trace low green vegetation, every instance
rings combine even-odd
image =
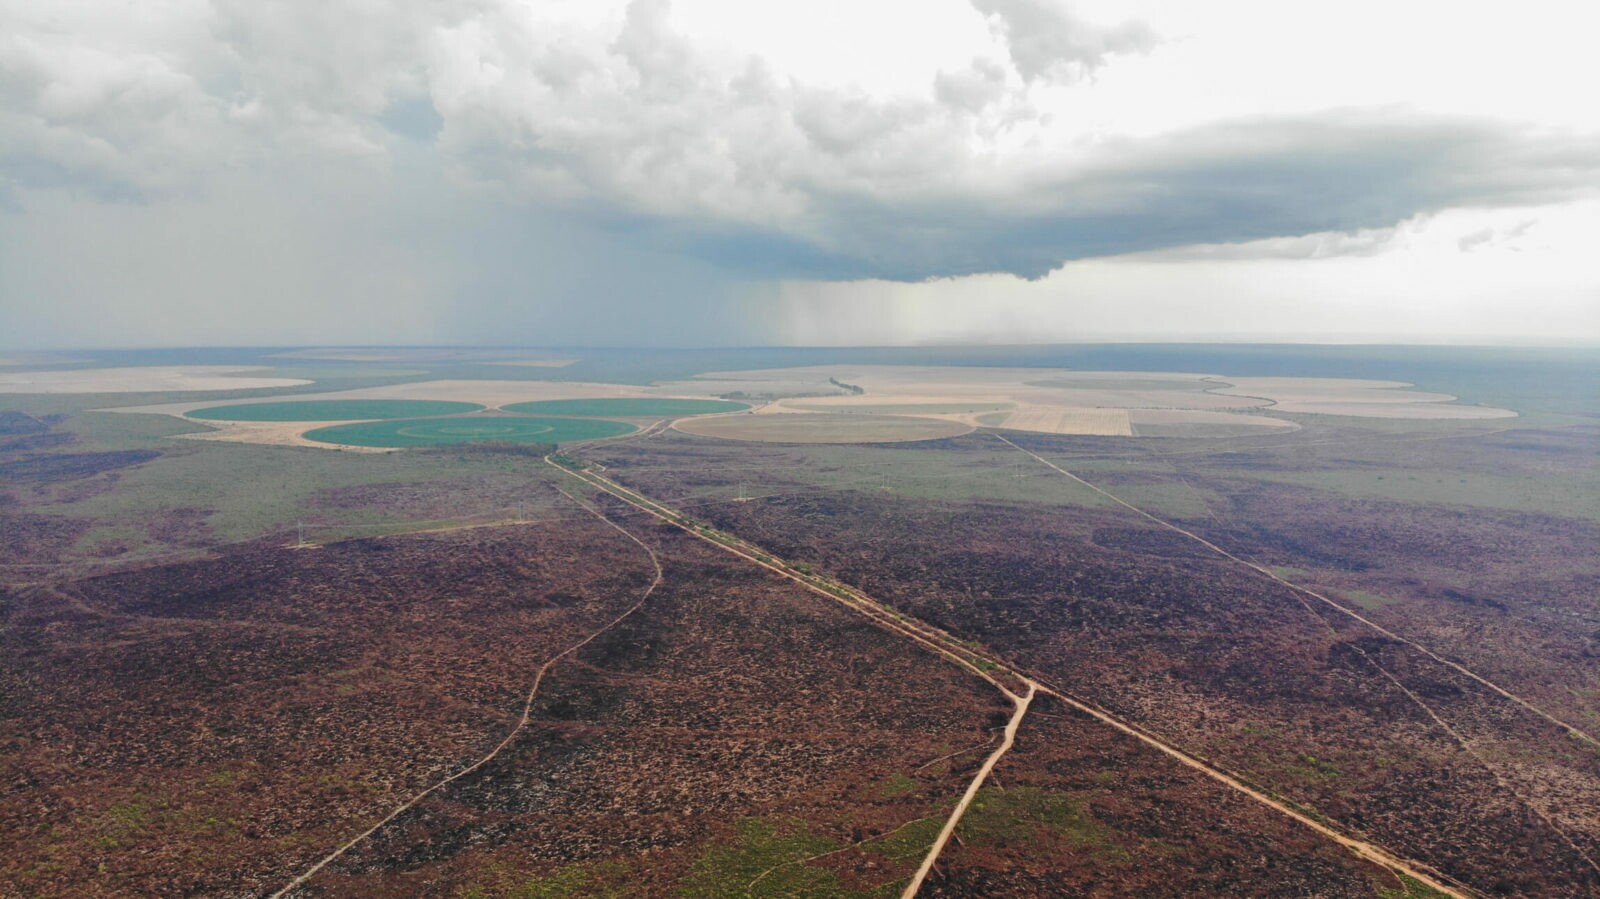
[[[483,492],[495,484],[526,497],[528,514],[538,516],[548,497],[527,490],[530,478],[539,481],[549,469],[514,456],[440,450],[425,452],[378,454],[330,451],[326,449],[201,441],[150,441],[141,445],[162,448],[162,457],[119,471],[114,490],[70,497],[35,507],[39,512],[98,522],[158,522],[175,513],[198,511],[204,515],[200,531],[173,536],[180,544],[187,538],[232,542],[286,529],[292,537],[297,520],[306,522],[308,539],[322,539],[321,527],[370,526],[406,517],[387,510],[327,507],[320,501],[324,491],[386,484],[451,493],[457,484]],[[465,516],[490,511],[481,501],[464,500],[448,505],[446,514]],[[127,548],[140,551],[153,541],[166,542],[148,533]]]
[[[880,795],[884,798],[895,798],[907,795],[916,791],[921,786],[916,780],[902,773],[895,773],[881,783],[879,789]]]
[[[616,899],[635,894],[628,882],[630,871],[628,865],[614,861],[597,861],[572,863],[530,878],[507,865],[496,863],[481,869],[478,882],[458,889],[454,894],[457,899],[567,899],[571,897],[585,897],[589,899]]]
[[[1016,405],[1011,403],[906,403],[854,404],[844,405],[821,402],[799,402],[791,401],[784,403],[784,407],[814,411],[889,414],[949,414],[1010,411]]]
[[[304,434],[305,439],[325,443],[378,448],[404,448],[495,441],[547,444],[589,440],[620,436],[637,430],[634,426],[619,422],[591,419],[545,418],[498,416],[475,416],[459,418],[411,419],[363,422],[315,429]]]
[[[466,402],[387,399],[361,399],[357,400],[313,400],[229,405],[199,409],[186,413],[192,419],[252,422],[338,421],[412,419],[474,412],[484,409],[482,405]]]
[[[1306,780],[1321,781],[1333,780],[1342,775],[1340,769],[1330,761],[1307,754],[1301,754],[1298,758],[1298,764],[1289,765],[1289,771]]]
[[[1388,606],[1396,604],[1398,600],[1382,595],[1360,590],[1342,590],[1340,595],[1367,611],[1378,611]]]
[[[1030,843],[1045,835],[1054,835],[1077,847],[1100,846],[1108,841],[1111,831],[1093,819],[1081,802],[1063,795],[1051,793],[1032,787],[1015,787],[1003,790],[985,788],[979,791],[959,823],[956,833],[964,842],[982,845],[1018,846]]]
[[[828,837],[812,833],[805,823],[797,820],[752,818],[737,822],[733,842],[715,843],[695,862],[691,874],[679,886],[678,895],[692,899],[718,899],[730,896],[849,896],[835,872],[795,863],[841,847]]]
[[[673,417],[739,411],[750,408],[748,404],[729,401],[643,397],[639,398],[606,398],[551,400],[516,403],[501,407],[508,412],[564,416],[624,418],[645,417]]]
[[[1551,478],[1532,473],[1491,474],[1467,471],[1429,471],[1398,468],[1373,468],[1304,472],[1252,471],[1247,474],[1252,479],[1318,489],[1360,499],[1376,499],[1406,504],[1487,508],[1571,517],[1600,521],[1600,467],[1592,466],[1569,477]]]
[[[861,848],[865,852],[892,860],[909,862],[918,861],[930,850],[944,823],[943,817],[934,816],[915,820],[875,840],[863,844]]]
[[[1403,886],[1399,887],[1388,887],[1380,888],[1378,894],[1381,899],[1447,899],[1448,894],[1434,888],[1408,875],[1396,872],[1395,876],[1399,878]]]

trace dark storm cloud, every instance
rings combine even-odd
[[[163,8],[175,21],[150,24],[136,10],[119,24],[107,10],[78,9],[79,22],[0,12],[0,197],[21,187],[157,200],[274,163],[287,172],[354,164],[385,170],[402,144],[462,193],[462,202],[517,206],[545,218],[594,224],[647,252],[684,252],[738,277],[908,280],[1001,271],[1035,279],[1070,260],[1163,249],[1387,228],[1414,216],[1449,208],[1538,204],[1591,195],[1600,179],[1600,144],[1593,136],[1535,133],[1504,122],[1430,116],[1402,109],[1364,109],[1220,122],[1138,139],[1077,134],[1034,107],[1038,81],[1072,82],[1096,71],[1114,56],[1148,52],[1160,39],[1139,22],[1092,24],[1049,0],[973,0],[1003,43],[1005,53],[930,75],[925,95],[874,95],[859,88],[809,85],[774,73],[758,58],[717,58],[674,30],[664,0],[636,0],[609,26],[575,25],[511,0],[456,0],[422,9],[404,3],[265,5],[229,0]],[[1316,253],[1371,252],[1374,240],[1320,241]],[[439,210],[407,205],[403,214],[425,221]]]
[[[1387,229],[1414,216],[1457,207],[1504,207],[1557,202],[1595,194],[1600,182],[1600,142],[1591,137],[1527,137],[1492,122],[1422,117],[1397,111],[1344,111],[1320,116],[1231,122],[1112,147],[1062,171],[1037,170],[1012,190],[994,195],[952,193],[880,202],[869,196],[835,192],[814,197],[824,237],[805,241],[777,232],[745,229],[735,235],[686,220],[657,225],[683,245],[726,266],[756,274],[841,280],[871,277],[905,281],[1001,271],[1035,279],[1071,260],[1206,244],[1235,244],[1267,239]],[[1250,252],[1280,258],[1369,254],[1383,249],[1387,236],[1369,235],[1341,240],[1285,241]]]

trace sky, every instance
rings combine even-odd
[[[1600,102],[1600,57],[1591,48],[1600,13],[1573,2],[1470,3],[1070,2],[1063,0],[817,0],[785,5],[732,0],[140,0],[0,0],[0,346],[15,349],[207,345],[809,345],[1191,340],[1466,343],[1600,343]]]

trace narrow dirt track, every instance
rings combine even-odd
[[[322,858],[272,895],[272,899],[279,899],[307,882],[325,867],[368,838],[397,817],[443,787],[477,770],[497,757],[530,724],[532,704],[547,673],[561,660],[573,654],[639,610],[655,591],[664,578],[664,571],[655,551],[632,533],[609,519],[602,513],[568,494],[564,494],[594,516],[638,545],[647,553],[654,568],[653,579],[637,602],[620,615],[589,635],[546,660],[537,670],[525,699],[519,720],[507,735],[486,754],[468,766],[420,791],[370,827]]]
[[[844,584],[829,582],[839,593],[797,575],[776,560],[764,562],[751,551],[720,541],[685,523],[683,516],[671,508],[590,471],[576,471],[559,465],[547,457],[546,463],[577,480],[604,491],[653,517],[802,585],[812,591],[858,611],[886,629],[913,640],[991,683],[1020,707],[1024,699],[989,673],[998,670],[1026,687],[1029,700],[1036,691],[1046,693],[1228,787],[1291,818],[1371,863],[1414,879],[1454,899],[1470,899],[1477,893],[1425,864],[1400,857],[1371,842],[1344,834],[1277,798],[1251,786],[1216,765],[1188,753],[1133,725],[1036,677],[1030,676],[999,658],[961,644],[956,638],[932,625],[899,612]],[[990,764],[980,774],[987,776]],[[999,751],[990,758],[998,760]],[[1013,719],[1020,725],[1020,715]]]
[[[1022,696],[1014,698],[1015,710],[1005,728],[1002,743],[986,760],[953,810],[907,887],[902,893],[902,899],[909,899],[916,896],[967,809],[998,762],[1013,745],[1017,731],[1038,689],[1038,685],[1028,680],[1027,692]]]
[[[1440,655],[1423,645],[1392,631],[1320,593],[1283,578],[1267,568],[1238,556],[1186,529],[1139,508],[1094,484],[1036,454],[1017,445],[1001,435],[995,434],[996,439],[1121,506],[1160,526],[1189,538],[1221,556],[1246,567],[1288,588],[1317,600],[1388,638],[1407,645],[1433,660],[1458,672],[1535,715],[1598,747],[1600,742],[1580,728],[1564,721],[1511,691],[1463,666]]]

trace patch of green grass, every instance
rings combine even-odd
[[[696,861],[690,874],[679,886],[677,894],[688,899],[719,899],[731,896],[829,897],[850,895],[834,872],[792,863],[839,848],[839,844],[825,836],[813,834],[804,823],[796,820],[749,818],[736,823],[734,841],[727,843],[714,843]]]
[[[898,861],[920,860],[931,847],[944,823],[944,817],[933,816],[915,820],[875,840],[863,844],[861,849],[865,852]]]
[[[495,416],[475,416],[454,418],[410,419],[364,422],[314,429],[303,434],[306,439],[324,443],[383,448],[403,448],[494,441],[543,444],[590,440],[620,436],[637,430],[633,425],[608,420]]]
[[[381,485],[435,484],[448,492],[450,484],[471,482],[476,487],[503,482],[507,492],[529,497],[528,513],[536,518],[541,513],[539,494],[529,490],[531,482],[561,476],[546,467],[510,456],[443,452],[377,454],[340,452],[322,449],[201,441],[158,441],[150,444],[163,450],[161,458],[119,472],[113,490],[77,499],[40,505],[37,511],[91,520],[98,525],[151,521],[166,512],[184,508],[205,510],[212,538],[228,543],[287,528],[291,533],[298,519],[308,522],[308,538],[318,539],[320,526],[370,523],[371,512],[361,509],[319,509],[317,496],[332,488]],[[488,510],[462,505],[460,515],[473,514]],[[386,512],[380,517],[392,521],[394,516]]]
[[[1112,831],[1093,819],[1079,800],[1031,787],[1015,787],[1007,790],[981,789],[958,824],[957,834],[965,842],[983,845],[1025,845],[1036,841],[1043,835],[1055,835],[1078,847],[1098,847],[1108,842]]]
[[[101,412],[86,412],[73,417],[62,426],[79,440],[72,451],[112,451],[160,446],[163,438],[183,434],[204,433],[214,428],[166,415]]]
[[[864,405],[841,405],[816,402],[807,403],[790,401],[785,403],[785,407],[812,411],[889,414],[938,414],[1011,411],[1016,404],[1008,403],[888,403]]]
[[[479,883],[460,888],[455,895],[460,899],[489,899],[494,896],[503,899],[566,899],[570,897],[623,897],[631,892],[622,884],[628,873],[627,866],[617,862],[603,861],[570,864],[530,879],[524,879],[503,866],[492,866],[490,870],[495,883],[492,887]]]
[[[1248,474],[1253,479],[1320,489],[1356,498],[1373,498],[1408,504],[1433,504],[1498,509],[1564,516],[1600,521],[1600,467],[1591,466],[1586,470],[1555,478],[1526,474],[1495,475],[1475,472],[1367,468],[1351,470],[1303,472],[1253,471]]]
[[[474,412],[484,409],[482,405],[468,402],[389,399],[354,399],[350,400],[314,400],[228,405],[198,409],[186,413],[188,417],[205,420],[257,422],[344,421],[424,418]]]
[[[147,534],[143,528],[127,525],[95,525],[84,532],[77,541],[74,548],[76,552],[89,556],[95,556],[137,551],[148,545]]]
[[[916,791],[921,786],[916,780],[902,773],[895,773],[883,781],[879,787],[879,794],[884,798],[895,798],[907,795]]]
[[[1446,899],[1447,894],[1405,874],[1396,872],[1396,876],[1401,880],[1404,886],[1400,888],[1390,887],[1383,887],[1378,890],[1378,896],[1382,899]]]
[[[1308,780],[1323,781],[1337,779],[1342,773],[1339,768],[1330,761],[1307,754],[1301,754],[1298,759],[1299,764],[1289,765],[1288,770],[1300,777]]]
[[[750,408],[748,404],[730,401],[642,397],[638,398],[604,398],[534,401],[506,405],[500,408],[508,412],[563,416],[628,418],[641,417],[670,417],[741,411]]]
[[[1395,599],[1381,595],[1359,590],[1341,591],[1340,595],[1364,609],[1370,611],[1377,611],[1400,601]]]

